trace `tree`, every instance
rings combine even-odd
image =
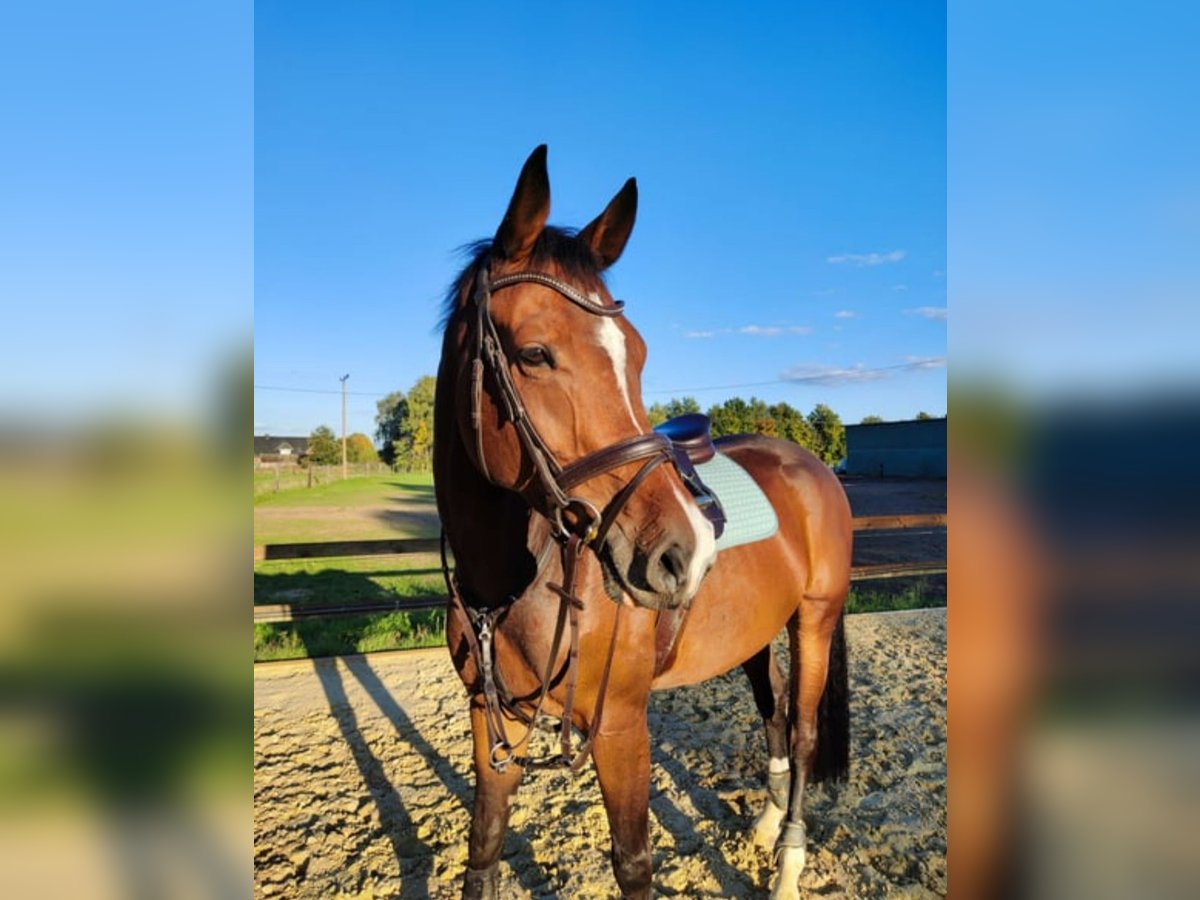
[[[753,432],[753,423],[749,404],[739,396],[727,400],[722,404],[709,408],[708,415],[712,423],[711,432],[714,437],[748,433]]]
[[[812,450],[827,464],[834,464],[846,455],[845,428],[837,414],[825,404],[817,404],[809,415],[808,420],[815,433],[816,445]]]
[[[349,462],[356,463],[375,462],[379,460],[379,455],[370,437],[362,433],[355,433],[348,436],[347,441],[347,458]]]
[[[695,397],[686,397],[682,398],[673,398],[665,404],[657,403],[653,404],[647,409],[647,414],[652,426],[656,426],[670,419],[686,414],[702,412],[700,406]]]
[[[420,377],[406,395],[407,414],[401,430],[400,447],[397,453],[397,462],[410,470],[428,471],[432,467],[433,426],[436,379],[432,376],[427,375]]]
[[[919,411],[916,416],[916,420],[931,420],[937,418],[931,414],[925,411]]]
[[[882,417],[876,414],[871,414],[863,417],[860,424],[879,424],[885,421]]]
[[[323,425],[318,427],[309,435],[308,446],[308,455],[311,463],[317,465],[331,465],[341,463],[341,445],[330,427]]]
[[[802,413],[785,402],[781,402],[771,406],[769,410],[776,427],[776,434],[780,437],[812,450],[817,444],[815,432],[812,426]]]
[[[753,433],[773,437],[778,436],[778,428],[767,404],[763,401],[752,396],[747,406],[746,414],[749,431]]]
[[[377,402],[376,428],[376,438],[380,446],[379,456],[387,465],[394,465],[396,461],[396,442],[401,439],[405,421],[408,416],[408,407],[405,393],[397,391],[389,394]]]

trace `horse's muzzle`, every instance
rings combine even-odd
[[[607,591],[614,599],[640,607],[659,610],[676,608],[691,600],[713,561],[712,542],[697,541],[689,534],[679,536],[666,534],[648,548],[632,544],[615,535],[607,542],[602,558]]]

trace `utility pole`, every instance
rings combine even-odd
[[[342,472],[343,480],[347,480],[347,444],[346,411],[346,382],[350,376],[348,373],[339,379],[342,386],[342,406],[341,410],[342,420]]]

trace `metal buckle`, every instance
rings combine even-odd
[[[586,518],[581,518],[580,522],[587,522],[586,527],[580,536],[586,544],[591,544],[598,535],[602,516],[596,506],[582,497],[574,496],[567,498],[567,505],[555,510],[555,525],[559,534],[564,535],[571,533],[562,520],[563,511],[575,507],[580,508],[586,514]]]
[[[505,742],[501,741],[494,745],[491,749],[489,757],[489,763],[492,769],[501,774],[505,772],[508,766],[513,761],[512,748]]]

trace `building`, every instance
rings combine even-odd
[[[307,457],[308,449],[308,437],[283,436],[279,437],[266,435],[253,437],[254,458],[256,465],[279,463],[299,463]]]
[[[846,426],[847,456],[844,473],[853,476],[884,477],[946,478],[946,417],[935,419],[922,419]]]

